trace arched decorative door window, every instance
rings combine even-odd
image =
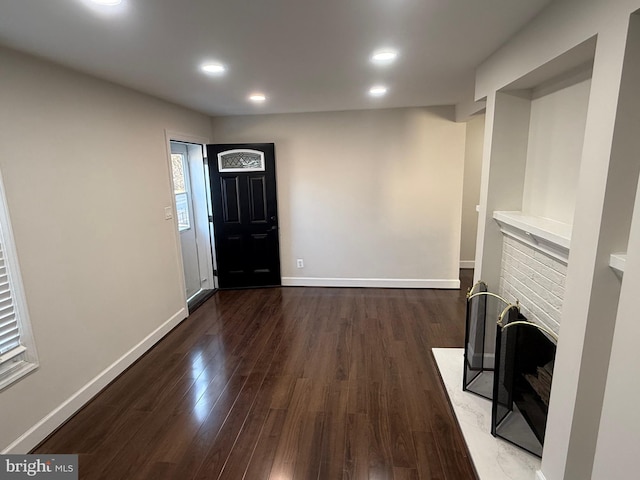
[[[222,152],[217,155],[218,159],[218,169],[220,173],[231,172],[254,172],[265,171],[265,164],[264,153],[256,150],[242,149],[235,149]]]

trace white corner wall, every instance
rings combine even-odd
[[[487,97],[487,117],[478,244],[482,257],[476,259],[476,278],[494,269],[495,253],[492,246],[496,243],[491,217],[490,192],[500,174],[494,170],[501,165],[494,162],[491,143],[499,139],[500,133],[495,131],[493,113],[498,108],[499,90],[591,38],[597,39],[576,196],[571,247],[562,312],[562,318],[541,473],[548,480],[583,480],[591,478],[607,377],[612,378],[608,359],[617,352],[612,341],[621,283],[608,266],[608,258],[623,242],[628,225],[627,210],[629,191],[637,181],[637,169],[632,156],[611,155],[615,149],[614,134],[630,14],[640,7],[639,0],[564,0],[552,3],[528,25],[477,69],[476,99]],[[619,478],[633,478],[636,469],[623,464]],[[609,472],[619,467],[608,462]]]
[[[480,200],[480,180],[481,176],[485,118],[485,114],[478,114],[466,122],[466,133],[463,187],[460,262],[461,268],[473,268],[475,264],[475,254],[478,218],[478,212],[476,208]]]
[[[640,411],[638,404],[640,390],[637,378],[640,361],[640,350],[637,345],[640,338],[640,324],[638,320],[638,302],[637,297],[640,286],[640,193],[637,193],[635,203],[634,216],[629,241],[629,248],[621,291],[608,375],[592,476],[591,480],[626,480],[637,476],[638,462],[638,454],[640,450]]]
[[[458,288],[461,212],[465,139],[465,124],[452,122],[453,108],[439,107],[213,118],[213,138],[215,143],[274,142],[276,151],[282,275],[284,285],[336,285]],[[304,259],[304,269],[296,269],[296,259]]]
[[[627,199],[619,198],[610,206],[617,216],[630,220],[628,242],[622,242],[614,247],[627,252],[612,343],[611,353],[593,468],[592,480],[623,480],[637,475],[638,454],[640,450],[640,411],[637,407],[640,384],[637,380],[638,365],[640,365],[640,351],[637,347],[640,331],[637,300],[640,283],[640,193],[637,185],[640,168],[640,138],[638,134],[640,125],[640,12],[631,17],[614,138],[612,161],[621,164],[615,183],[620,191],[633,190]]]
[[[0,49],[0,104],[0,162],[33,331],[41,368],[0,393],[0,452],[24,453],[34,446],[186,315],[178,244],[173,221],[164,220],[164,207],[173,205],[164,129],[207,138],[211,132],[209,117],[10,50]]]

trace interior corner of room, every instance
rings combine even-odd
[[[172,155],[183,154],[182,167],[188,174],[185,187],[203,192],[201,155],[204,144],[273,140],[276,144],[282,274],[283,285],[459,288],[459,267],[472,267],[481,156],[483,115],[474,116],[469,124],[451,121],[453,107],[396,108],[378,110],[224,117],[214,118],[7,48],[1,48],[2,65],[13,74],[3,80],[5,112],[14,112],[1,131],[2,169],[32,325],[40,359],[39,368],[0,394],[0,405],[17,405],[19,398],[30,397],[19,413],[3,420],[1,443],[4,452],[25,452],[37,444],[188,315],[188,298],[216,287],[214,252],[207,252],[207,241],[188,248],[179,225],[181,199],[172,170]],[[207,230],[206,201],[197,201],[186,208],[203,237]],[[37,169],[32,162],[14,161],[12,138],[21,138],[20,158],[39,158]],[[188,279],[184,273],[186,264],[200,265],[198,275]],[[74,184],[73,191],[60,192],[62,184]],[[66,101],[79,95],[86,99],[82,103]],[[297,268],[296,259],[304,259],[303,268]],[[127,111],[127,123],[119,120]]]

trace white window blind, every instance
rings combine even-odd
[[[0,389],[4,388],[38,367],[37,357],[32,337],[22,286],[21,277],[14,245],[8,210],[2,180],[0,176]]]
[[[0,362],[5,362],[16,356],[24,351],[25,347],[20,345],[20,329],[16,315],[8,271],[4,256],[4,249],[0,238]]]

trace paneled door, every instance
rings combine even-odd
[[[219,284],[220,288],[232,288],[274,286],[281,285],[275,166],[275,150],[273,142],[262,144],[229,144],[207,145]]]

